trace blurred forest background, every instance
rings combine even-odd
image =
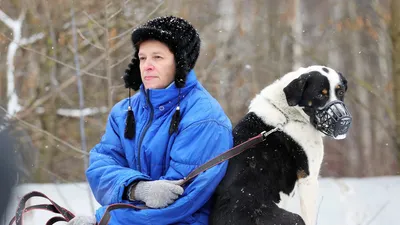
[[[346,101],[353,115],[354,121],[348,139],[337,141],[326,139],[325,156],[321,176],[342,177],[355,177],[399,175],[400,143],[400,13],[400,0],[218,0],[80,0],[0,0],[0,99],[1,131],[10,132],[18,142],[16,150],[20,172],[20,183],[31,182],[73,182],[85,180],[84,171],[87,165],[87,153],[99,140],[103,133],[108,113],[112,105],[129,95],[121,78],[133,54],[130,38],[131,31],[138,25],[153,17],[171,14],[182,17],[193,23],[200,33],[202,41],[201,53],[195,68],[200,81],[222,105],[234,124],[246,113],[249,102],[261,89],[282,75],[301,66],[324,64],[342,72],[350,82]]]

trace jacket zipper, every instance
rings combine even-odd
[[[154,114],[154,109],[150,101],[150,90],[148,90],[148,93],[146,94],[146,98],[148,105],[149,103],[150,111],[150,119],[146,125],[141,135],[139,142],[137,154],[138,158],[137,163],[138,161],[138,165],[137,167],[139,172],[141,172],[140,155],[142,143],[145,135],[147,131],[150,127],[151,124],[153,120]]]

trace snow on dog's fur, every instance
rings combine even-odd
[[[260,224],[265,225],[299,225],[304,224],[315,225],[317,211],[318,177],[324,153],[323,139],[325,135],[312,124],[310,111],[319,109],[334,101],[344,101],[344,94],[347,89],[347,81],[341,74],[326,66],[310,66],[289,73],[265,88],[251,101],[248,112],[234,128],[234,144],[237,145],[261,133],[279,127],[283,129],[272,133],[264,141],[230,160],[227,172],[213,197],[213,205],[210,217],[210,224],[215,225],[227,224],[232,225]],[[296,184],[298,185],[298,193],[300,198],[301,216],[290,212],[280,207],[283,200],[289,200]],[[340,139],[345,138],[345,134],[333,138]]]

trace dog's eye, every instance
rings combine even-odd
[[[324,95],[322,94],[318,94],[317,97],[319,99],[323,99],[324,97]]]
[[[338,96],[341,97],[344,95],[344,91],[343,90],[339,90],[337,93]]]

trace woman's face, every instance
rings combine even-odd
[[[175,68],[176,70],[174,55],[164,43],[154,40],[149,40],[141,43],[139,47],[139,51],[138,54],[140,62],[140,68],[141,76],[145,89],[161,89],[165,88],[173,82],[175,75]]]

